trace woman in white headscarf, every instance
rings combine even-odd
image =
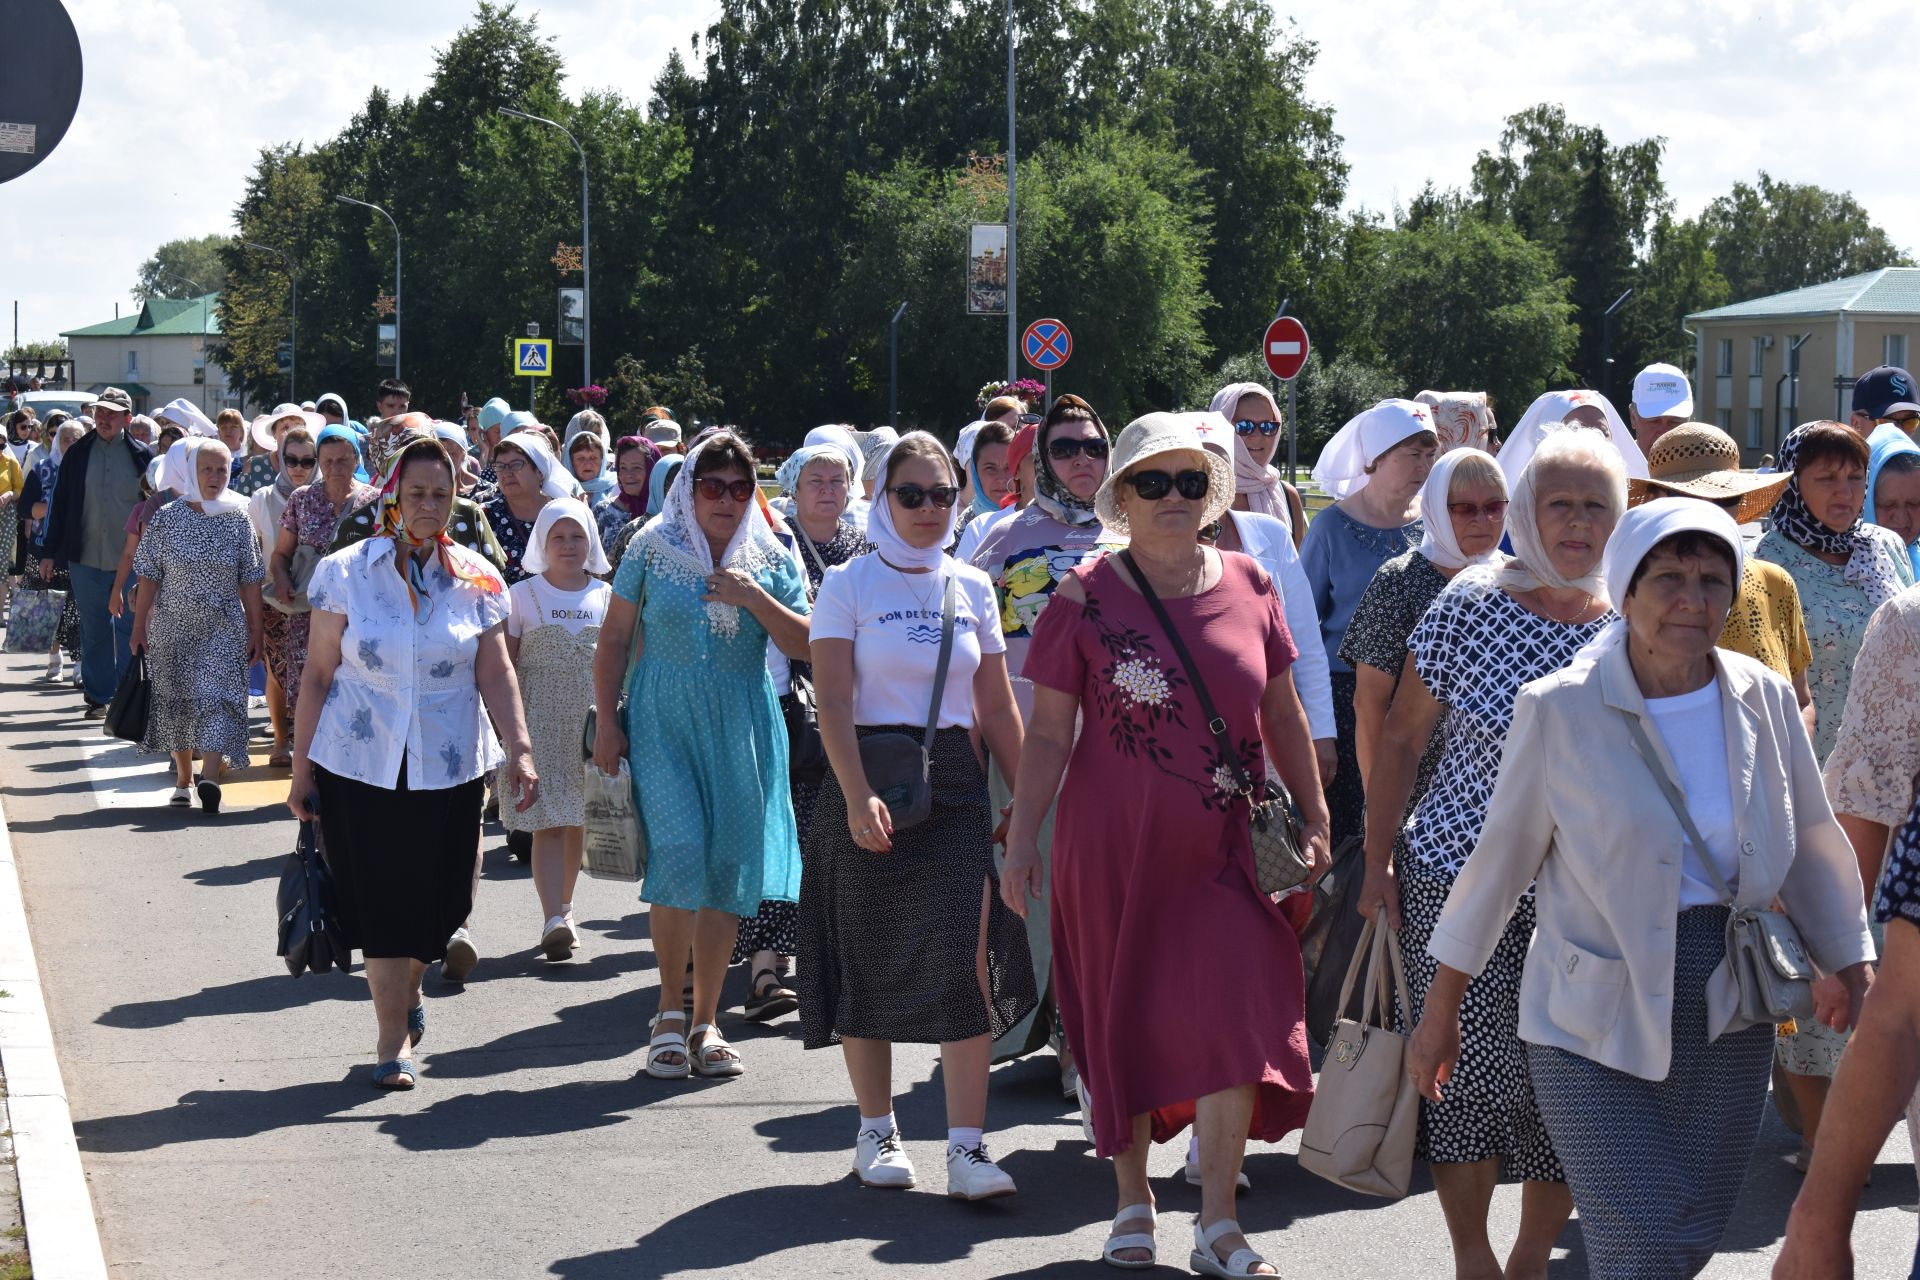
[[[194,753],[203,759],[197,796],[208,815],[219,812],[223,767],[248,765],[248,665],[262,653],[260,584],[265,575],[264,563],[242,499],[228,488],[231,457],[218,439],[187,437],[170,448],[160,480],[180,496],[151,517],[134,559],[139,580],[130,649],[147,653],[152,684],[145,750],[172,754],[176,785],[169,803],[184,808],[192,803]]]
[[[1367,871],[1358,909],[1367,916],[1384,911],[1401,934],[1413,1022],[1418,1019],[1437,970],[1427,947],[1454,885],[1481,835],[1521,686],[1564,669],[1615,618],[1600,571],[1603,549],[1625,506],[1627,479],[1618,454],[1593,432],[1564,430],[1545,443],[1514,486],[1506,523],[1517,557],[1500,566],[1462,572],[1429,607],[1407,643],[1412,661],[1400,680],[1368,781]],[[1519,1234],[1505,1265],[1508,1275],[1541,1275],[1571,1208],[1562,1167],[1540,1121],[1517,1032],[1521,983],[1535,922],[1530,896],[1514,911],[1487,964],[1464,994],[1462,1051],[1443,1102],[1424,1102],[1419,1152],[1430,1162],[1460,1274],[1497,1274],[1502,1270],[1486,1225],[1490,1198],[1503,1173],[1525,1180]],[[1403,825],[1421,754],[1438,726],[1442,752],[1430,786]]]
[[[1330,672],[1337,731],[1338,758],[1335,774],[1326,781],[1334,845],[1361,830],[1364,820],[1364,787],[1355,752],[1354,670],[1340,655],[1349,621],[1379,566],[1419,544],[1425,530],[1420,519],[1419,495],[1437,454],[1438,443],[1429,407],[1409,400],[1386,399],[1347,422],[1325,447],[1312,472],[1317,483],[1337,502],[1314,519],[1301,546],[1301,556],[1312,589]]]
[[[802,447],[825,444],[838,448],[847,456],[850,474],[850,498],[845,515],[858,529],[864,529],[867,516],[868,502],[862,491],[861,479],[866,460],[866,454],[860,439],[850,427],[840,424],[825,424],[807,432]]]
[[[652,933],[661,987],[645,1070],[658,1079],[741,1075],[741,1057],[715,1026],[720,990],[741,917],[753,915],[764,901],[795,901],[799,890],[800,860],[790,792],[787,737],[768,669],[769,638],[789,657],[806,658],[808,601],[804,573],[769,524],[758,497],[753,454],[739,436],[721,430],[694,446],[659,518],[642,528],[619,567],[593,662],[598,725],[593,764],[613,776],[624,757],[633,777],[651,852],[642,897],[652,905]],[[693,1024],[689,1033],[682,981],[689,950],[694,969]],[[627,662],[637,626],[641,633],[631,670]],[[618,713],[623,691],[627,699],[625,724]]]
[[[1499,451],[1499,460],[1511,487],[1544,440],[1553,432],[1566,426],[1588,430],[1605,439],[1620,456],[1629,478],[1646,479],[1650,475],[1645,456],[1618,411],[1605,396],[1595,391],[1575,389],[1545,392],[1532,403]]]
[[[1348,626],[1340,657],[1355,669],[1356,753],[1362,782],[1371,774],[1376,746],[1396,689],[1409,660],[1408,640],[1429,606],[1458,574],[1472,565],[1496,564],[1504,559],[1498,549],[1504,530],[1508,499],[1507,480],[1493,457],[1477,449],[1459,448],[1438,458],[1421,491],[1420,502],[1424,532],[1419,546],[1384,563],[1368,586]],[[1408,805],[1418,804],[1437,762],[1440,742],[1430,738]]]
[[[562,497],[579,497],[578,488],[539,433],[530,430],[514,432],[501,440],[494,453],[493,466],[498,478],[497,488],[480,504],[505,557],[505,576],[510,585],[527,575],[522,562],[535,519],[546,503]]]
[[[569,473],[582,490],[583,500],[591,507],[596,506],[617,488],[613,467],[613,451],[605,419],[593,409],[585,409],[574,415],[568,422],[562,444],[562,455],[566,461]],[[597,456],[592,452],[587,440],[598,444]]]
[[[531,832],[532,870],[543,922],[539,943],[548,961],[567,960],[578,942],[571,904],[582,860],[585,801],[580,729],[593,702],[593,657],[612,590],[601,576],[610,571],[592,512],[576,498],[559,498],[545,505],[537,516],[522,564],[528,576],[511,586],[505,643],[516,670],[520,695],[531,734],[534,765],[541,782],[537,803],[524,811],[501,805],[501,817],[509,832]],[[509,794],[511,779],[503,772],[494,784],[496,794]]]
[[[1232,425],[1234,436],[1235,509],[1270,516],[1287,525],[1297,549],[1306,533],[1307,519],[1297,490],[1283,480],[1272,461],[1279,448],[1285,420],[1272,393],[1258,382],[1246,382],[1229,385],[1214,394],[1208,410],[1221,415]]]

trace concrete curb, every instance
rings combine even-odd
[[[36,1280],[105,1280],[108,1273],[55,1050],[27,920],[19,875],[4,817],[0,811],[0,989],[10,994],[0,1001],[0,1069],[5,1075],[29,1255]]]

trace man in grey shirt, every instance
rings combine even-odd
[[[108,387],[89,408],[95,427],[64,453],[54,490],[43,544],[53,557],[40,563],[41,578],[50,580],[56,563],[67,566],[81,630],[83,697],[87,719],[101,719],[129,660],[133,610],[125,600],[117,611],[112,606],[112,586],[130,515],[141,498],[140,483],[151,457],[150,451],[125,430],[134,413],[131,398],[123,389]]]

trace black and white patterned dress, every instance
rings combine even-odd
[[[244,508],[207,515],[183,501],[174,501],[160,508],[149,521],[136,551],[134,569],[140,578],[158,583],[147,626],[147,650],[152,689],[145,749],[158,752],[197,751],[222,755],[229,767],[244,768],[248,763],[248,628],[239,588],[263,581],[264,567],[254,533]]]
[[[496,489],[481,503],[481,509],[490,525],[504,558],[503,567],[505,579],[509,586],[530,576],[522,569],[522,562],[533,526],[534,520],[521,520],[514,516],[505,496]]]
[[[1379,568],[1365,591],[1347,627],[1339,656],[1350,666],[1365,665],[1392,675],[1396,691],[1407,655],[1409,638],[1429,607],[1450,582],[1417,548],[1394,557]],[[1445,740],[1437,724],[1419,763],[1415,784],[1406,805],[1409,813],[1417,806],[1430,784]]]
[[[758,949],[790,957],[797,951],[797,902],[764,901],[756,915],[740,919],[738,938],[730,964],[746,963]],[[826,569],[843,563],[874,549],[871,543],[845,518],[839,521],[833,537],[825,543],[811,541],[799,551],[807,573],[809,595],[817,592]],[[820,782],[791,779],[792,802],[804,860],[807,836],[820,790]],[[795,676],[811,680],[811,664],[794,660],[790,666]],[[783,712],[792,698],[791,692],[781,698]],[[793,524],[795,536],[806,536]]]
[[[1445,709],[1440,729],[1444,744],[1432,784],[1404,827],[1396,855],[1403,920],[1402,944],[1411,1001],[1409,1027],[1418,1019],[1438,967],[1426,949],[1455,879],[1480,837],[1520,686],[1565,668],[1579,650],[1616,616],[1611,612],[1588,624],[1563,624],[1532,613],[1498,586],[1493,571],[1473,568],[1456,577],[1426,611],[1408,642],[1420,679]],[[1442,1103],[1422,1102],[1420,1153],[1435,1163],[1464,1163],[1500,1157],[1510,1178],[1566,1181],[1536,1106],[1524,1045],[1517,1036],[1519,990],[1535,918],[1531,893],[1521,900],[1484,971],[1469,984],[1461,1007],[1461,1052]]]

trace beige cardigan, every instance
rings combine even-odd
[[[1561,1048],[1644,1079],[1664,1080],[1671,1064],[1672,985],[1684,831],[1632,741],[1625,715],[1638,715],[1677,786],[1666,745],[1649,716],[1623,643],[1613,643],[1601,655],[1522,687],[1481,838],[1456,881],[1428,948],[1440,963],[1473,975],[1485,967],[1521,894],[1534,882],[1538,917],[1520,992],[1519,1036],[1529,1042]],[[1823,971],[1831,972],[1874,956],[1855,858],[1831,808],[1790,684],[1748,657],[1715,649],[1741,858],[1734,890],[1738,903],[1765,907],[1778,896]],[[1736,1015],[1736,983],[1724,961],[1708,982],[1709,1039],[1750,1024]]]

